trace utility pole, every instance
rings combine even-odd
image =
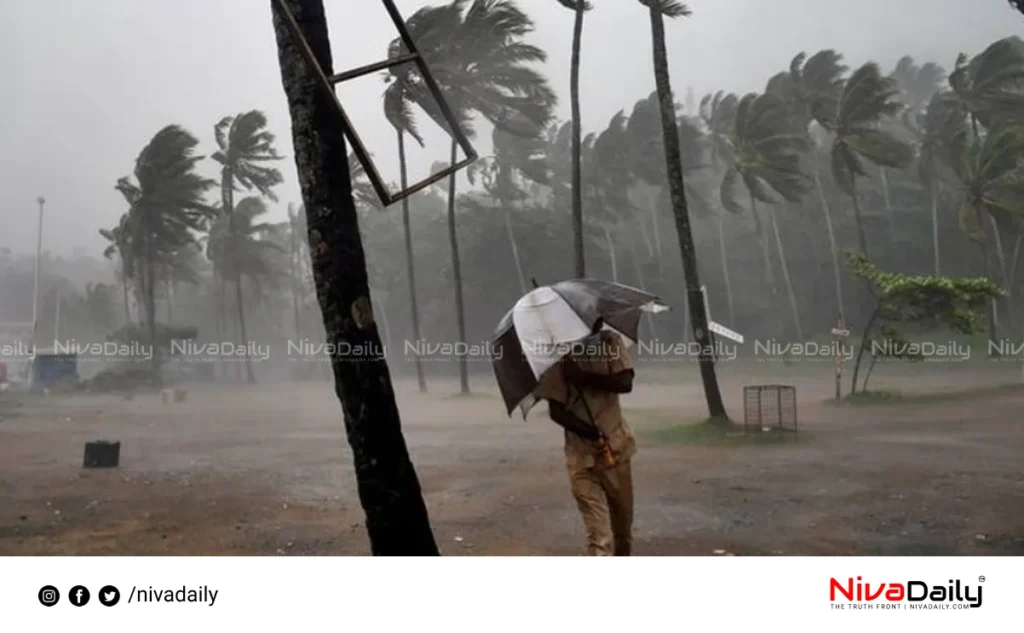
[[[38,196],[37,201],[39,208],[38,214],[37,245],[34,266],[33,299],[32,325],[31,338],[32,358],[30,362],[30,374],[29,381],[30,389],[35,385],[35,377],[36,338],[38,327],[38,310],[39,302],[38,298],[39,292],[43,218],[45,200],[43,196]]]

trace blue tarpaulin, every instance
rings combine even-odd
[[[78,381],[76,354],[37,354],[33,361],[33,385],[35,389],[51,388],[57,383],[67,380]]]

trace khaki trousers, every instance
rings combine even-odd
[[[571,489],[583,518],[587,535],[589,556],[630,556],[632,540],[631,532],[633,519],[633,497],[631,463],[627,461],[609,469],[582,469],[570,471]]]

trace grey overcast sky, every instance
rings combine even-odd
[[[0,0],[0,246],[27,253],[34,247],[36,196],[46,196],[45,248],[58,253],[80,248],[97,253],[103,244],[96,229],[114,224],[125,206],[112,186],[118,177],[130,173],[139,150],[164,124],[179,123],[199,137],[204,154],[213,150],[213,125],[223,116],[251,109],[266,110],[285,159],[281,165],[286,178],[273,213],[280,218],[287,202],[300,200],[291,153],[290,126],[278,68],[268,0]],[[684,101],[688,85],[699,95],[711,90],[756,91],[796,53],[835,47],[852,65],[875,59],[888,70],[903,53],[951,66],[958,52],[977,53],[995,39],[1024,32],[1024,21],[1002,0],[728,0],[690,0],[694,15],[668,24],[670,63],[677,100]],[[648,16],[637,1],[596,0],[585,26],[581,80],[584,130],[594,130],[653,89]],[[326,0],[336,68],[347,68],[382,59],[394,30],[377,0]],[[532,40],[550,53],[545,70],[560,97],[559,118],[568,118],[568,82],[572,13],[553,0],[518,0],[538,25]],[[339,93],[388,180],[398,180],[394,136],[380,112],[381,78],[372,75],[344,87]],[[429,134],[427,148],[414,156],[413,177],[427,175],[431,163],[447,155],[440,132]],[[406,17],[427,1],[398,0],[399,8]],[[476,143],[483,154],[489,150],[489,130],[481,125]]]

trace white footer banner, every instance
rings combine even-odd
[[[1017,558],[797,558],[793,557],[631,558],[343,558],[321,557],[242,558],[222,557],[191,558],[51,557],[45,558],[0,558],[0,612],[4,630],[75,631],[256,631],[321,630],[364,631],[420,630],[494,632],[602,630],[607,627],[632,631],[753,630],[776,624],[792,631],[901,631],[920,625],[930,632],[1019,629],[1018,599],[1024,591],[1024,560]]]

